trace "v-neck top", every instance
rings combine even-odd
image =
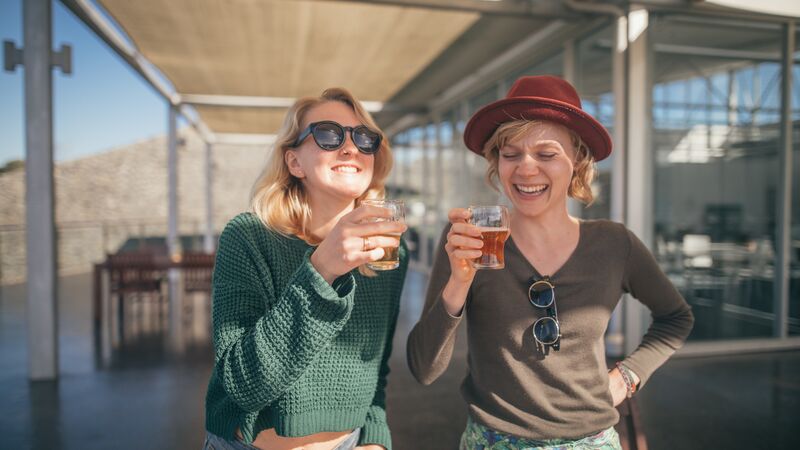
[[[444,249],[448,227],[443,231],[432,271],[422,315],[409,336],[407,348],[409,366],[415,377],[424,384],[432,383],[447,367],[452,356],[458,324],[466,319],[468,340],[468,372],[460,389],[472,419],[492,429],[528,439],[581,438],[615,425],[619,418],[610,394],[605,356],[604,335],[612,313],[623,293],[629,293],[652,310],[653,322],[638,348],[624,359],[624,364],[636,373],[644,386],[653,372],[683,344],[693,325],[692,310],[663,272],[646,246],[624,225],[605,220],[582,220],[578,245],[560,269],[551,274],[539,274],[510,239],[505,247],[505,269],[478,271],[469,290],[464,311],[458,318],[448,314],[443,305],[441,294],[450,276],[449,260]],[[555,288],[555,299],[561,331],[560,351],[538,349],[532,333],[533,323],[547,312],[532,306],[528,299],[529,286],[544,275],[548,275]]]
[[[507,248],[511,247],[513,252],[522,255],[522,259],[527,263],[530,270],[538,279],[545,278],[552,279],[563,269],[570,264],[573,259],[579,258],[578,254],[581,247],[581,243],[583,234],[583,230],[585,221],[579,218],[578,222],[579,226],[578,241],[576,246],[562,265],[557,269],[551,273],[542,273],[524,256],[514,240],[513,236],[509,236],[505,246]]]

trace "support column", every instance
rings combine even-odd
[[[781,108],[781,143],[779,151],[781,157],[779,190],[777,210],[776,245],[777,253],[775,278],[776,286],[774,290],[775,336],[781,338],[788,337],[789,292],[791,236],[792,198],[793,144],[792,115],[792,96],[794,56],[796,48],[795,22],[789,22],[783,26],[784,40],[782,59]]]
[[[471,152],[463,142],[463,130],[458,130],[458,121],[462,121],[466,125],[469,119],[469,106],[466,98],[459,103],[459,107],[456,109],[458,116],[454,125],[454,130],[457,132],[453,134],[454,147],[458,149],[458,154],[460,159],[463,172],[463,178],[464,182],[463,189],[460,196],[461,200],[460,205],[469,205],[474,204],[472,174],[471,169],[472,167],[469,162]]]
[[[419,240],[421,247],[419,250],[420,260],[420,267],[429,272],[431,265],[429,262],[429,247],[428,243],[431,237],[431,227],[428,220],[429,206],[431,204],[430,183],[430,165],[428,159],[432,147],[431,142],[431,136],[429,136],[430,122],[430,116],[420,121],[421,141],[420,149],[422,153],[422,197],[424,208],[424,213],[421,222],[420,238]]]
[[[614,97],[614,118],[612,163],[610,205],[610,219],[621,223],[625,222],[626,175],[627,103],[627,59],[628,37],[627,16],[621,16],[615,19],[614,32],[615,39],[611,54],[612,62],[612,90]],[[627,294],[613,311],[606,336],[606,347],[607,355],[613,357],[623,356],[625,352],[624,343],[624,305],[631,301]]]
[[[213,144],[207,141],[205,150],[206,192],[206,226],[204,235],[203,246],[204,252],[208,254],[214,253],[215,249],[214,232],[213,187]]]
[[[168,112],[168,215],[167,252],[173,262],[180,260],[181,251],[178,232],[177,175],[178,156],[177,151],[177,118],[178,112],[177,107],[169,105]],[[182,352],[182,298],[180,286],[180,270],[172,267],[168,272],[168,292],[169,310],[168,349],[174,353]]]
[[[444,183],[443,149],[441,133],[442,124],[440,114],[435,113],[433,117],[433,121],[435,125],[435,160],[434,164],[435,190],[435,194],[433,197],[436,218],[434,236],[434,254],[435,254],[440,234],[447,220],[447,212],[442,205],[442,200],[445,198]]]
[[[23,4],[24,38],[23,63],[25,71],[26,161],[26,208],[27,304],[29,375],[30,380],[55,380],[58,376],[57,265],[53,163],[51,43],[52,31],[52,8],[50,0],[25,0]]]
[[[570,39],[565,42],[563,46],[564,50],[563,57],[563,69],[564,79],[573,85],[580,94],[578,70],[579,64],[577,47],[574,39]],[[582,217],[583,207],[581,202],[570,197],[567,201],[567,210],[570,215],[576,217]]]
[[[646,9],[633,9],[628,14],[627,104],[627,118],[625,151],[627,170],[625,218],[627,225],[648,247],[652,248],[653,236],[653,224],[654,152],[651,135],[652,121],[652,80],[651,53],[648,39],[650,26],[649,13]],[[637,347],[649,324],[649,316],[645,307],[630,296],[625,297],[625,352],[630,353]]]
[[[735,77],[736,73],[734,70],[728,70],[728,79],[727,92],[728,96],[727,107],[728,110],[727,115],[727,125],[730,127],[734,126],[738,124],[738,90]]]
[[[167,160],[168,178],[168,228],[166,244],[169,256],[174,257],[180,253],[180,244],[178,238],[178,215],[177,192],[177,166],[178,162],[177,149],[177,119],[178,111],[176,107],[170,105],[168,108],[168,156]]]

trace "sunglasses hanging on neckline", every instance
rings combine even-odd
[[[544,348],[550,346],[557,352],[560,348],[560,341],[561,335],[560,324],[558,320],[555,299],[555,287],[548,277],[543,277],[542,279],[536,280],[530,285],[528,295],[530,303],[535,307],[546,311],[547,315],[536,320],[533,326],[532,334],[536,342]]]

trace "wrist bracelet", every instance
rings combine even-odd
[[[631,398],[636,391],[637,387],[635,383],[633,382],[633,378],[630,373],[629,369],[620,362],[616,362],[616,366],[620,373],[626,386],[626,398]]]

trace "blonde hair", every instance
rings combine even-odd
[[[387,140],[370,115],[350,92],[343,88],[331,88],[326,90],[318,97],[307,97],[299,99],[289,108],[283,123],[277,134],[275,143],[266,165],[254,185],[251,193],[250,210],[270,229],[287,236],[295,235],[312,245],[318,244],[319,240],[310,235],[309,229],[311,214],[307,193],[301,181],[290,173],[285,161],[285,153],[290,150],[301,132],[304,119],[309,110],[323,103],[335,101],[342,102],[351,108],[361,123],[381,134],[381,145],[375,156],[372,181],[366,191],[356,199],[356,208],[364,198],[383,198],[385,194],[385,183],[393,164],[392,154]]]
[[[576,132],[566,127],[576,151],[573,173],[568,190],[568,195],[580,201],[586,205],[591,205],[595,199],[591,189],[591,185],[596,175],[595,161],[587,145]],[[517,139],[530,132],[535,125],[543,123],[543,121],[531,120],[517,120],[502,124],[493,134],[485,144],[483,148],[483,154],[489,164],[486,173],[486,181],[493,188],[498,191],[498,172],[499,150],[509,142]]]

